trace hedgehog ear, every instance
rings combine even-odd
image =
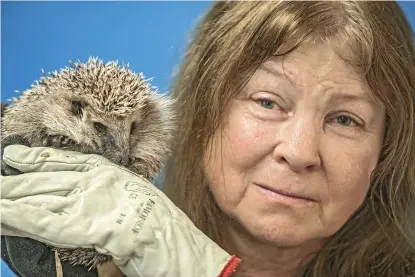
[[[85,101],[79,100],[72,100],[71,105],[71,111],[73,115],[79,118],[82,118],[83,114],[83,108],[87,105]]]

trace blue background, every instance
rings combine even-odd
[[[129,63],[132,69],[137,72],[143,72],[146,77],[153,77],[153,83],[161,92],[168,89],[174,70],[178,65],[186,47],[190,30],[211,4],[211,2],[186,2],[1,2],[1,100],[4,101],[19,95],[13,90],[25,90],[42,75],[42,69],[46,72],[55,71],[68,64],[69,60],[78,60],[85,61],[90,56],[97,56],[105,61],[117,59]],[[412,25],[415,26],[415,2],[400,2]],[[0,275],[4,277],[13,276],[3,263]]]
[[[169,1],[165,2],[1,2],[1,39],[1,99],[6,100],[18,95],[14,90],[25,90],[42,75],[42,69],[46,72],[55,71],[68,64],[69,60],[77,60],[86,61],[89,56],[98,56],[106,61],[115,59],[129,63],[132,69],[137,72],[143,72],[146,77],[153,77],[153,85],[158,86],[160,91],[167,90],[174,71],[179,62],[186,47],[189,31],[212,3],[210,2],[182,2]],[[400,2],[413,26],[415,26],[415,2]]]
[[[54,2],[2,2],[2,19],[1,33],[2,37],[1,62],[1,82],[2,101],[18,95],[14,90],[25,90],[42,75],[42,68],[46,72],[58,70],[68,64],[69,60],[77,60],[86,61],[89,56],[97,56],[105,61],[114,60],[125,61],[135,72],[143,72],[146,77],[153,77],[153,85],[158,86],[161,91],[166,90],[175,67],[178,63],[186,47],[190,30],[211,4],[210,2]]]

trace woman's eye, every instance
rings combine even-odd
[[[264,99],[260,99],[262,100],[259,100],[259,104],[263,107],[267,109],[273,109],[275,105],[276,104],[272,101]]]
[[[349,127],[353,127],[358,125],[352,118],[348,116],[343,115],[341,116],[336,117],[336,122],[340,124],[341,125]]]

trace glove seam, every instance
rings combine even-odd
[[[45,164],[50,163],[55,163],[71,165],[85,165],[85,164],[94,166],[95,165],[97,161],[94,161],[92,164],[88,161],[80,163],[70,163],[62,161],[50,161],[52,160],[44,161],[26,162],[21,162],[13,160],[7,157],[4,157],[3,160],[22,165],[28,164],[33,165],[41,164],[41,163]]]

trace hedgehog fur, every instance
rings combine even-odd
[[[171,140],[175,128],[174,103],[168,96],[159,94],[142,73],[137,74],[130,70],[128,65],[119,65],[116,60],[105,63],[97,58],[89,58],[86,63],[76,62],[60,70],[44,75],[18,98],[14,98],[12,104],[6,107],[2,105],[2,149],[9,144],[20,143],[33,147],[42,146],[102,155],[115,163],[123,166],[149,179],[157,172],[170,152]],[[92,269],[111,260],[109,256],[99,254],[91,249],[57,249],[61,260],[69,261],[75,265],[82,265]],[[16,174],[13,170],[9,172],[2,162],[2,175]]]
[[[151,177],[160,167],[163,159],[170,151],[170,143],[174,127],[174,120],[173,101],[166,96],[157,93],[141,73],[137,75],[129,69],[127,65],[119,66],[117,62],[112,61],[105,64],[96,58],[90,58],[87,63],[74,63],[58,72],[53,72],[48,76],[44,76],[18,98],[14,98],[12,104],[6,108],[2,120],[2,139],[12,136],[27,140],[30,146],[47,146],[87,153],[93,153],[102,155],[114,162],[123,165],[147,178]]]

